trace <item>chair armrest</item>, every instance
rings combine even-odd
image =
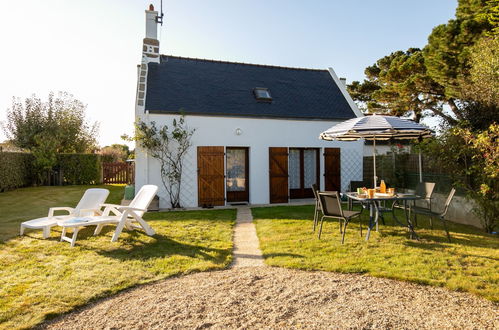
[[[53,208],[49,208],[48,217],[53,217],[54,215],[54,211],[67,211],[69,214],[70,215],[74,212],[74,208],[68,207],[51,207]]]

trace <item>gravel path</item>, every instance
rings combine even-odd
[[[234,262],[230,270],[199,273],[170,279],[132,289],[70,313],[40,327],[51,329],[107,329],[130,328],[138,329],[187,328],[358,328],[437,329],[444,328],[499,329],[499,309],[497,305],[467,293],[452,292],[445,289],[353,274],[341,274],[326,272],[311,272],[269,267],[264,265],[249,207],[240,207],[234,232]]]
[[[372,277],[324,272],[310,272],[268,267],[241,267],[223,271],[200,273],[170,279],[131,290],[89,306],[45,325],[48,329],[105,328],[138,328],[147,329],[170,328],[311,328],[397,328],[404,329],[425,328],[429,329],[454,328],[499,329],[498,307],[492,303],[465,293],[452,292],[444,289]]]

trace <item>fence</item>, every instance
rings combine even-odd
[[[103,179],[103,184],[130,184],[134,183],[135,166],[134,162],[118,162],[114,163],[102,163]]]
[[[383,179],[389,185],[394,187],[414,189],[419,181],[419,159],[417,154],[395,154],[390,155],[376,156],[376,171],[379,180]],[[450,190],[451,184],[451,178],[437,166],[435,166],[430,158],[423,155],[422,164],[423,181],[437,183],[435,192],[441,192],[446,193]],[[363,180],[367,186],[371,186],[373,179],[373,156],[365,156],[363,163]]]

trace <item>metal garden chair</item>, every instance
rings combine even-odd
[[[431,206],[432,198],[435,186],[435,183],[431,182],[419,182],[416,187],[415,194],[422,197],[419,201],[422,201],[425,206],[420,206],[416,205],[416,200],[411,207],[416,207],[416,206],[420,209],[425,209],[431,212]],[[405,209],[403,205],[399,205],[396,201],[392,207],[393,208]],[[418,225],[417,224],[417,216],[415,216],[414,221],[414,226]]]
[[[446,214],[456,191],[454,188],[452,188],[445,202],[443,211],[440,213],[434,212],[426,208],[422,207],[415,206],[411,206],[411,212],[414,212],[415,216],[418,214],[425,215],[429,217],[430,219],[430,223],[432,230],[433,228],[433,224],[432,219],[435,217],[440,219],[443,223],[444,228],[446,232],[449,242],[451,242],[451,238],[446,224],[445,217]]]
[[[323,222],[324,218],[328,218],[339,219],[340,223],[340,232],[342,235],[342,243],[343,245],[347,226],[351,219],[355,217],[359,217],[359,223],[360,221],[360,216],[362,211],[353,211],[343,210],[341,206],[340,194],[336,191],[333,192],[318,192],[319,202],[323,215],[321,219],[318,236],[319,240],[322,232]],[[362,225],[360,222],[360,233],[362,237]],[[343,219],[344,225],[343,230],[341,222]]]
[[[315,183],[311,185],[311,188],[313,192],[315,200],[314,218],[313,227],[313,228],[314,233],[318,222],[319,215],[322,211],[319,200],[318,194],[319,190],[317,184],[316,185]]]

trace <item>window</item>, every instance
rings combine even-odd
[[[272,98],[270,92],[267,88],[262,88],[258,87],[254,89],[254,94],[256,99],[259,101],[271,102],[272,100]]]

